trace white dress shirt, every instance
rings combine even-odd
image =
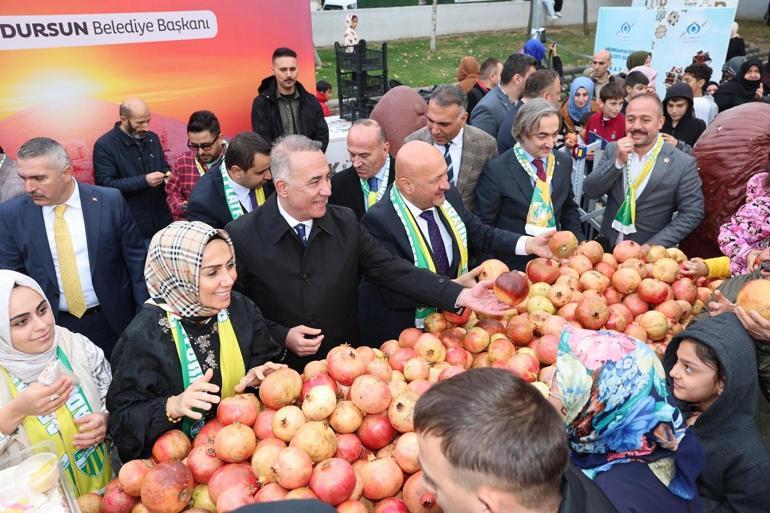
[[[457,186],[458,177],[462,158],[464,128],[461,128],[458,134],[450,142],[449,153],[452,161],[453,175],[451,182],[453,185]],[[444,144],[436,144],[434,141],[434,146],[439,150],[442,156],[444,156],[446,149]]]
[[[63,217],[70,233],[81,286],[87,309],[100,305],[94,289],[91,274],[84,218],[78,184],[73,180],[75,186],[71,197],[64,203],[68,207],[64,212]],[[60,299],[58,307],[58,311],[69,311],[67,305],[61,278],[60,266],[55,239],[54,229],[55,215],[54,206],[43,206],[42,210],[46,233],[51,253],[60,294]]]
[[[432,212],[438,226],[440,233],[448,259],[448,263],[451,268],[454,259],[453,248],[453,239],[440,217],[436,213],[436,207],[425,210]],[[413,204],[402,194],[405,204],[415,218],[418,226],[421,231],[426,242],[433,252],[429,235],[428,222],[420,216],[424,211]]]
[[[251,200],[249,196],[251,190],[241,185],[236,182],[230,176],[230,184],[233,190],[236,194],[245,212],[251,212]]]
[[[301,222],[291,216],[283,207],[281,203],[281,198],[278,196],[277,201],[278,209],[280,214],[286,221],[292,229],[296,234],[295,226]],[[310,235],[313,224],[313,218],[300,223],[305,225],[306,231],[306,236],[308,240]]]

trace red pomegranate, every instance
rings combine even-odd
[[[378,502],[373,509],[372,513],[410,513],[404,501],[398,498],[394,497],[390,497]]]
[[[224,426],[215,418],[213,418],[205,423],[195,438],[193,445],[194,448],[200,445],[213,444],[216,433]]]
[[[315,360],[308,363],[305,367],[302,375],[303,383],[311,379],[317,375],[321,373],[327,373],[327,368],[325,360]]]
[[[390,355],[389,360],[390,367],[394,370],[403,371],[405,363],[412,358],[419,356],[417,352],[412,348],[398,348]]]
[[[538,361],[536,357],[528,353],[522,352],[525,348],[522,348],[519,352],[515,354],[505,363],[505,367],[517,376],[525,381],[530,383],[536,380],[540,369]]]
[[[272,430],[272,420],[276,412],[275,410],[267,409],[259,413],[253,427],[255,434],[260,441],[269,438],[274,437],[274,434]],[[212,442],[213,444],[213,437]]]
[[[262,487],[255,496],[256,502],[270,502],[284,500],[288,491],[276,483],[271,483]]]
[[[526,274],[533,283],[543,282],[544,283],[553,284],[560,275],[559,270],[559,265],[557,261],[540,257],[532,260],[526,265]]]
[[[356,378],[366,372],[367,361],[359,357],[358,353],[349,346],[343,345],[330,352],[327,356],[327,366],[329,371],[329,375],[341,384],[350,386]]]
[[[292,404],[299,399],[303,383],[302,378],[296,371],[286,368],[282,368],[267,375],[260,385],[259,390],[259,398],[266,407],[275,410]]]
[[[301,449],[292,446],[282,449],[279,453],[275,463],[275,470],[278,484],[287,489],[292,489],[305,486],[308,482],[313,471],[313,463],[310,457]]]
[[[488,360],[491,364],[499,360],[506,360],[514,354],[516,350],[513,344],[506,338],[497,338],[490,343],[488,349]]]
[[[627,296],[623,299],[622,304],[628,308],[631,313],[633,318],[649,310],[649,305],[643,300],[642,300],[638,294],[634,293]]]
[[[614,330],[620,332],[624,332],[626,328],[633,318],[629,309],[624,304],[614,304],[609,306],[609,316],[605,326],[606,329]]]
[[[366,506],[359,500],[348,500],[338,505],[337,506],[337,513],[370,513]]]
[[[389,457],[372,459],[362,466],[360,473],[363,483],[363,496],[373,501],[395,496],[403,485],[403,473],[393,457]]]
[[[392,442],[396,435],[396,432],[387,415],[385,414],[377,414],[373,415],[366,415],[363,420],[362,424],[356,432],[363,445],[370,450],[379,450]]]
[[[355,379],[351,387],[350,396],[352,403],[365,413],[370,414],[376,414],[386,411],[391,401],[390,391],[387,383],[379,378],[369,375],[362,375]]]
[[[141,501],[151,513],[178,513],[186,508],[191,499],[194,485],[193,476],[188,467],[179,461],[169,461],[157,465],[149,471],[142,482],[141,491]]]
[[[418,446],[417,436],[413,431],[402,435],[397,439],[393,455],[400,468],[407,474],[412,474],[418,471],[420,467],[418,456],[419,447]]]
[[[493,288],[494,293],[501,302],[511,305],[515,305],[523,301],[527,296],[529,292],[529,282],[526,275],[518,270],[501,274],[495,281]]]
[[[557,351],[559,342],[559,337],[552,335],[545,335],[536,341],[534,349],[537,358],[542,365],[550,365],[556,362]]]
[[[384,356],[388,358],[400,347],[398,341],[392,339],[387,341],[386,341],[380,346],[380,350],[384,355]],[[419,332],[422,333],[422,331]]]
[[[586,241],[580,243],[577,250],[577,254],[585,256],[591,261],[593,265],[597,265],[601,261],[604,254],[603,248],[599,242],[592,240]]]
[[[594,266],[594,270],[600,273],[606,277],[611,279],[616,269],[608,263],[600,262]]]
[[[477,353],[485,351],[490,341],[490,336],[488,332],[481,327],[475,326],[468,330],[468,331],[463,339],[462,344],[464,349],[472,353]]]
[[[359,438],[353,433],[336,433],[337,445],[337,449],[334,457],[340,458],[352,463],[360,458],[363,452],[363,446]]]
[[[194,448],[187,457],[187,465],[191,471],[195,482],[206,484],[209,480],[215,471],[222,467],[225,463],[216,456],[216,453],[213,445],[202,445]]]
[[[413,391],[408,389],[394,399],[388,409],[388,419],[393,428],[402,433],[414,431],[413,418],[414,409],[419,395]]]
[[[320,373],[308,380],[303,384],[300,395],[300,399],[304,401],[309,391],[316,386],[328,386],[337,394],[337,382],[326,373]]]
[[[155,442],[152,449],[152,456],[155,461],[160,463],[168,461],[180,461],[184,459],[190,451],[192,447],[190,440],[181,430],[172,429],[162,434]]]
[[[367,365],[373,361],[376,358],[377,354],[373,348],[366,346],[361,346],[356,348],[356,351],[360,357],[366,361]]]
[[[442,370],[439,374],[437,380],[442,381],[450,378],[467,370],[463,367],[454,365],[450,365]]]
[[[568,258],[575,254],[578,246],[578,241],[575,235],[569,231],[558,231],[552,235],[549,242],[549,247],[554,256],[555,257],[561,259]]]
[[[237,422],[249,426],[253,425],[260,409],[253,398],[247,396],[254,396],[251,394],[236,395],[222,399],[217,409],[217,419],[224,425],[229,425]]]
[[[110,481],[106,487],[101,503],[101,511],[104,513],[130,513],[132,509],[138,500],[124,491],[117,479]]]
[[[229,463],[238,463],[247,460],[254,452],[257,442],[255,432],[248,426],[237,422],[226,426],[219,431],[215,438],[214,447],[217,457],[223,461]]]
[[[584,328],[589,329],[597,330],[603,327],[609,318],[609,311],[607,306],[603,301],[589,297],[585,297],[578,305],[575,314],[576,319]]]
[[[399,346],[402,347],[412,348],[415,344],[420,335],[422,335],[422,331],[419,329],[414,327],[410,327],[405,329],[400,333],[398,341]]]
[[[646,278],[641,281],[637,291],[640,298],[647,303],[654,305],[660,304],[667,299],[670,288],[666,283],[652,278]]]
[[[240,463],[238,464],[228,464],[219,469],[213,474],[208,483],[208,492],[212,501],[217,502],[221,493],[228,487],[236,484],[243,488],[251,486],[255,487],[259,485],[256,477],[248,464]]]
[[[314,470],[310,478],[309,487],[318,497],[322,501],[335,506],[349,499],[355,488],[357,478],[354,470],[350,463],[340,458],[332,458],[319,463]]]
[[[594,270],[590,270],[583,273],[579,279],[579,283],[583,291],[592,290],[602,293],[606,290],[610,283],[609,279],[602,274]]]
[[[258,487],[249,487],[243,488],[237,485],[234,485],[227,488],[220,499],[216,504],[216,513],[228,513],[237,509],[257,502],[256,495],[258,491]]]
[[[671,285],[676,299],[686,301],[692,305],[698,298],[697,287],[691,279],[687,278],[682,278],[676,281]]]
[[[473,359],[471,354],[460,346],[455,346],[447,349],[445,361],[451,365],[459,366],[468,369],[472,363]]]
[[[403,499],[410,513],[441,513],[442,509],[437,503],[436,497],[424,487],[421,470],[411,476],[405,483],[403,489]]]
[[[141,490],[141,484],[145,476],[154,465],[153,461],[149,459],[142,459],[138,460],[132,460],[123,465],[119,471],[118,480],[123,491],[133,497],[139,497]]]
[[[617,261],[622,263],[630,258],[642,259],[642,247],[636,242],[629,240],[624,240],[617,244],[613,249],[612,255],[617,259]]]

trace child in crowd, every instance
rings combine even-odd
[[[693,64],[685,68],[684,72],[683,81],[692,88],[694,111],[696,117],[704,121],[707,126],[711,123],[718,113],[718,108],[711,95],[704,94],[706,86],[709,82],[711,78],[713,70],[706,64]]]
[[[625,90],[625,98],[623,102],[622,111],[621,111],[624,115],[629,101],[636,96],[644,93],[648,91],[649,79],[640,71],[633,71],[628,74],[625,80],[624,88]]]
[[[698,438],[705,451],[706,464],[698,480],[698,489],[704,511],[766,512],[770,503],[770,490],[765,479],[770,473],[770,455],[757,429],[755,418],[758,397],[757,364],[754,342],[744,329],[735,314],[729,312],[696,323],[672,339],[665,353],[664,363],[674,395],[680,402],[686,421]]]
[[[601,111],[595,113],[590,117],[585,129],[583,139],[590,145],[598,136],[607,142],[614,142],[625,137],[625,117],[621,112],[625,95],[623,89],[616,83],[612,82],[601,88],[599,103]]]
[[[661,131],[663,137],[666,142],[675,146],[680,150],[692,155],[695,144],[706,128],[705,122],[694,115],[692,89],[687,83],[677,82],[668,89],[664,102],[664,113],[665,121]]]
[[[327,102],[332,98],[332,88],[331,84],[327,82],[322,80],[317,82],[316,87],[316,97],[320,104],[325,118],[331,115]]]

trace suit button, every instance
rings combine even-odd
[[[441,285],[442,284],[446,282],[446,279],[442,277],[441,278],[440,277],[438,281]]]
[[[305,273],[301,276],[301,277],[304,282],[308,282],[310,281],[310,277],[309,274]]]

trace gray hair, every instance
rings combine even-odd
[[[521,137],[529,134],[536,130],[540,123],[543,117],[554,116],[560,117],[559,110],[548,101],[542,98],[529,99],[522,105],[517,114],[512,127],[512,136],[517,140],[521,140]]]
[[[279,138],[275,143],[271,152],[271,166],[270,170],[274,180],[290,181],[292,173],[291,162],[291,155],[300,152],[322,152],[321,144],[306,137],[301,135],[290,135]]]
[[[382,127],[376,120],[368,118],[359,118],[354,121],[351,126],[351,131],[352,128],[357,126],[373,128],[377,129],[380,143],[384,143],[387,142],[386,136],[384,131]]]
[[[71,161],[63,145],[53,139],[45,137],[37,137],[27,141],[21,145],[17,153],[17,160],[27,160],[39,157],[47,157],[50,168],[56,168],[60,171],[71,165]]]
[[[460,106],[461,110],[465,111],[467,104],[467,96],[463,90],[457,85],[439,85],[432,91],[429,102],[434,103],[440,107],[445,108],[454,105]]]

